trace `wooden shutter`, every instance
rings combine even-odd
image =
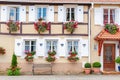
[[[20,6],[19,9],[20,7],[20,11],[18,12],[20,12],[19,16],[20,22],[25,22],[26,20],[26,6]]]
[[[44,44],[44,40],[38,39],[37,38],[36,47],[36,55],[39,56],[45,56],[45,51],[44,53],[45,48]]]
[[[65,20],[65,7],[63,6],[58,6],[58,22],[64,22]]]
[[[14,46],[16,56],[22,56],[23,54],[23,40],[21,39],[15,39],[15,48]]]
[[[52,22],[54,22],[54,6],[49,6],[47,10],[47,21]]]
[[[66,46],[65,41],[66,40],[59,40],[58,43],[58,55],[61,57],[65,57],[66,56],[66,52],[65,51],[67,50],[65,44]]]
[[[75,20],[79,22],[84,22],[84,18],[83,20],[84,16],[84,7],[82,6],[77,6],[75,13],[76,11],[75,15],[76,13],[75,18]]]
[[[103,25],[103,8],[95,8],[94,11],[94,21],[96,25]]]
[[[89,54],[89,53],[88,46],[89,48],[88,44],[88,40],[81,40],[81,56],[88,56]]]
[[[6,6],[1,6],[1,21],[8,21],[9,12],[8,11],[8,7]]]
[[[29,6],[29,20],[30,22],[34,22],[35,20],[36,13],[35,15],[35,13],[36,9],[35,11],[35,6]]]
[[[120,25],[120,8],[116,8],[118,9],[115,9],[115,23],[119,25]]]

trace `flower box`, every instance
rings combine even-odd
[[[75,30],[75,28],[77,28],[78,23],[74,21],[68,21],[70,22],[66,22],[64,25],[64,29],[65,29],[72,34]]]
[[[19,22],[15,22],[11,20],[10,21],[6,23],[8,27],[7,29],[11,32],[17,32],[19,29]]]

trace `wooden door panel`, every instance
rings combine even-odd
[[[103,59],[103,64],[104,70],[111,71],[115,70],[115,44],[104,44],[104,48]]]

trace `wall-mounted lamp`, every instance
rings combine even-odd
[[[62,42],[61,44],[62,48],[64,45]]]
[[[40,43],[40,47],[41,46],[44,44]]]
[[[119,47],[119,43],[117,46],[118,50],[120,46]]]
[[[97,45],[95,43],[94,48],[94,50],[97,50]]]

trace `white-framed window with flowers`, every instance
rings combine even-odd
[[[78,54],[78,40],[68,40],[67,43],[67,50],[68,54],[71,52],[77,52]]]
[[[47,13],[47,8],[45,7],[37,7],[36,11],[37,9],[37,20],[41,18],[45,21],[46,21]]]
[[[18,21],[19,21],[20,10],[19,7],[10,7],[9,10],[9,20]]]
[[[73,7],[68,7],[70,8],[66,8],[66,21],[70,21],[75,20],[75,8]]]
[[[57,54],[57,45],[58,41],[56,40],[47,40],[46,43],[46,49],[47,53],[46,51],[47,55],[49,51],[53,52],[54,50]]]
[[[115,23],[115,8],[104,8],[103,11],[104,15],[103,13],[104,16],[104,18],[103,21],[104,19],[104,24]]]
[[[25,51],[34,52],[36,52],[36,40],[25,40],[24,43],[25,44],[24,47]]]

